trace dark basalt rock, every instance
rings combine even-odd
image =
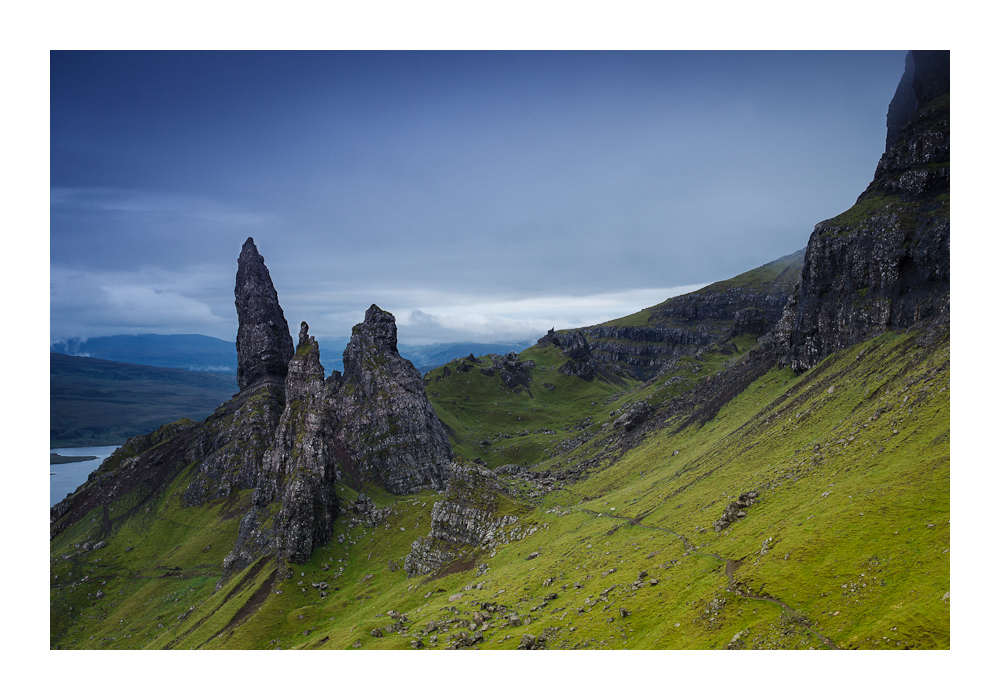
[[[243,390],[264,379],[283,380],[287,372],[288,363],[293,353],[292,340],[264,259],[259,253],[252,238],[247,238],[239,257],[235,291],[239,328],[236,342],[238,359],[237,376],[239,388]]]
[[[757,491],[750,491],[742,494],[735,500],[727,504],[722,515],[713,525],[715,531],[720,532],[739,520],[745,517],[746,513],[745,509],[750,507],[756,503],[758,495]]]
[[[760,269],[730,280],[713,284],[701,290],[670,299],[652,308],[646,325],[626,326],[607,324],[582,329],[590,348],[590,353],[598,367],[626,372],[644,380],[652,378],[675,357],[687,355],[732,337],[739,322],[748,320],[747,309],[758,309],[762,321],[753,326],[773,328],[781,318],[786,304],[795,288],[805,251],[804,249],[767,264]]]
[[[562,342],[558,334],[555,333],[554,328],[553,328],[548,331],[546,335],[538,339],[537,345],[541,348],[552,346],[561,347]]]
[[[889,113],[889,144],[880,161],[873,180],[851,210],[817,225],[810,238],[798,289],[788,303],[777,330],[788,363],[796,372],[807,370],[830,353],[887,330],[902,330],[949,317],[950,303],[949,114],[947,67],[947,52],[913,52],[908,58],[908,67]]]
[[[480,372],[488,376],[493,376],[494,372],[498,373],[505,386],[516,391],[529,388],[531,377],[529,370],[535,366],[533,360],[521,361],[516,352],[512,351],[505,355],[491,354],[490,357],[493,363],[492,368],[480,368]]]
[[[333,445],[334,424],[329,414],[329,401],[318,344],[308,333],[308,325],[302,322],[298,347],[289,364],[286,386],[286,404],[274,436],[273,444],[264,457],[262,469],[253,496],[253,507],[242,520],[236,546],[223,562],[227,569],[242,568],[262,555],[275,553],[280,560],[302,563],[308,560],[313,548],[329,541],[338,509],[338,503],[334,488],[337,467]]]
[[[240,256],[236,290],[239,327],[240,392],[201,423],[180,422],[132,439],[109,458],[75,494],[52,508],[50,515],[52,537],[97,507],[135,493],[136,508],[147,507],[184,469],[193,468],[193,478],[181,497],[185,507],[225,501],[230,516],[242,516],[236,543],[222,563],[227,574],[243,568],[262,557],[272,556],[279,562],[307,562],[314,548],[328,542],[340,507],[333,487],[342,474],[356,487],[366,480],[398,494],[446,486],[452,453],[444,429],[428,401],[419,372],[397,352],[394,316],[372,305],[344,353],[345,373],[335,372],[325,380],[318,344],[305,323],[301,324],[297,349],[289,353],[283,348],[290,337],[266,268],[252,240],[247,241]],[[252,487],[250,502],[234,496]]]
[[[431,516],[431,530],[427,536],[418,538],[411,546],[411,552],[405,557],[404,568],[410,577],[427,573],[437,569],[454,560],[470,547],[493,546],[518,536],[517,531],[512,529],[519,519],[514,515],[500,516],[496,514],[498,496],[512,497],[514,493],[487,469],[478,465],[456,461],[451,464],[451,479],[444,498],[433,505]]]
[[[567,362],[559,368],[559,372],[571,376],[576,376],[588,381],[592,380],[597,372],[597,364],[592,356],[589,344],[582,332],[576,331],[565,338],[562,345],[562,355],[568,358]]]
[[[331,399],[338,424],[334,440],[347,457],[341,466],[358,481],[371,481],[396,494],[415,492],[424,488],[443,489],[447,482],[451,451],[445,430],[427,399],[422,376],[412,363],[397,353],[395,318],[373,304],[366,313],[365,321],[354,327],[352,337],[344,353],[344,373],[338,393]]]
[[[761,309],[755,308],[745,308],[736,312],[733,323],[731,335],[733,337],[749,333],[757,336],[761,336],[767,333],[771,330],[771,325],[766,314]]]
[[[890,103],[887,115],[887,131],[886,146],[887,150],[902,134],[903,128],[911,121],[924,106],[937,97],[950,92],[950,51],[909,51],[906,57],[904,73]]]

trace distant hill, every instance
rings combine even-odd
[[[99,359],[50,353],[50,448],[73,446],[117,444],[133,436],[148,433],[162,425],[184,418],[201,420],[238,391],[235,375],[207,373],[123,363]]]
[[[50,343],[50,351],[67,355],[87,357],[158,367],[169,367],[198,372],[209,372],[221,374],[236,374],[236,350],[235,341],[226,341],[213,337],[195,334],[160,335],[156,334],[139,335],[120,335],[79,340],[61,340]]]
[[[401,355],[412,362],[418,370],[424,373],[441,366],[457,358],[466,357],[470,354],[477,356],[492,354],[505,354],[513,351],[518,352],[535,344],[534,339],[514,341],[506,343],[476,343],[472,342],[442,343],[418,346],[400,344],[398,348]]]

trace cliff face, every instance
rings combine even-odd
[[[589,351],[596,365],[626,371],[644,380],[654,376],[661,366],[672,357],[693,353],[699,349],[743,333],[765,334],[777,326],[785,306],[793,291],[801,269],[804,253],[804,249],[731,279],[715,283],[695,292],[669,299],[639,314],[612,322],[581,329],[589,346]],[[550,334],[546,340],[550,345],[555,334]]]
[[[827,355],[877,333],[948,317],[950,300],[949,135],[949,52],[911,52],[907,58],[907,68],[887,115],[887,148],[877,167],[873,181],[849,211],[817,225],[807,246],[800,284],[785,310],[778,331],[788,362],[795,371],[807,370]]]

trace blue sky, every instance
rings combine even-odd
[[[848,208],[868,184],[884,147],[885,112],[903,70],[904,52],[55,52],[51,54],[50,315],[52,339],[131,333],[198,333],[235,340],[234,278],[240,245],[251,235],[264,255],[291,328],[306,320],[317,337],[344,337],[372,302],[397,315],[402,343],[535,339],[550,327],[571,328],[625,315],[679,293],[734,275],[804,247],[815,224]]]

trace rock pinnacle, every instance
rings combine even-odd
[[[288,363],[294,353],[292,339],[268,270],[252,239],[248,238],[244,244],[238,260],[238,269],[236,278],[235,299],[239,322],[239,329],[236,343],[238,360],[237,375],[240,391],[266,378],[284,379],[288,370]]]

